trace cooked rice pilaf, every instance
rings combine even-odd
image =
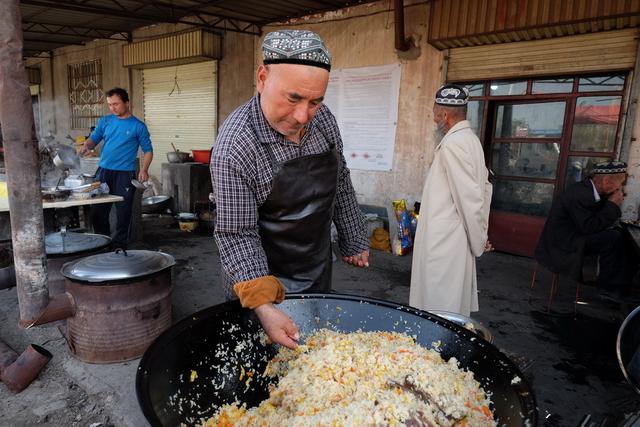
[[[270,397],[257,407],[248,409],[236,403],[222,406],[215,415],[205,423],[205,427],[276,426],[400,426],[404,425],[427,426],[496,426],[488,397],[470,372],[460,369],[455,357],[445,362],[438,352],[424,348],[408,335],[394,332],[363,332],[343,333],[322,329],[312,335],[294,351],[284,348],[269,362],[265,374],[279,379],[278,385],[270,391]]]

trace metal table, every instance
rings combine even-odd
[[[63,208],[77,206],[86,206],[95,204],[119,202],[124,200],[123,196],[109,195],[102,196],[99,196],[87,199],[69,199],[62,201],[56,201],[52,202],[42,201],[43,209],[52,208]],[[9,210],[8,199],[0,199],[0,212],[8,212]]]
[[[110,203],[119,202],[124,200],[123,196],[109,195],[104,195],[86,199],[70,199],[62,201],[57,201],[51,202],[43,201],[42,204],[43,209],[76,207],[75,206],[81,207],[81,220],[85,226],[89,224],[89,209],[91,205],[106,203]],[[9,208],[8,199],[0,199],[0,240],[6,239],[10,239],[9,216]],[[6,217],[6,222],[2,220]]]

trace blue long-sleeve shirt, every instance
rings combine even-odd
[[[114,115],[110,114],[101,118],[98,122],[96,127],[90,136],[91,140],[98,144],[104,139],[104,143],[101,154],[99,165],[101,168],[122,171],[136,171],[136,159],[139,146],[145,154],[153,150],[149,132],[144,122],[132,115],[126,119],[121,119]]]

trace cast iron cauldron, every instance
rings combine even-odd
[[[113,252],[93,255],[63,264],[61,273],[65,278],[65,292],[54,297],[44,311],[31,326],[67,318],[68,335],[67,342],[73,356],[83,361],[91,363],[109,363],[120,362],[140,357],[152,341],[171,325],[171,270],[176,261],[171,255],[156,251],[118,249]]]
[[[252,311],[241,308],[237,301],[231,301],[200,311],[179,322],[159,336],[146,351],[139,365],[136,381],[137,396],[143,412],[152,426],[176,426],[182,423],[193,425],[211,416],[216,406],[237,400],[251,406],[257,405],[268,396],[266,379],[259,375],[247,386],[240,378],[241,368],[263,372],[268,360],[276,354],[278,348],[260,342],[261,326]],[[440,340],[441,355],[446,359],[455,356],[463,367],[473,371],[475,377],[492,397],[494,403],[492,410],[499,425],[511,426],[538,425],[534,397],[521,372],[508,358],[493,346],[470,331],[445,319],[423,311],[380,300],[335,294],[290,294],[280,306],[299,325],[303,337],[322,327],[347,332],[359,330],[368,331],[396,331],[414,335],[419,343],[427,347]]]

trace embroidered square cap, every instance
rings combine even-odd
[[[593,170],[593,174],[607,174],[626,173],[627,168],[627,164],[625,162],[613,161],[608,162],[602,162],[597,164]]]
[[[331,57],[328,50],[319,35],[311,31],[305,30],[279,30],[268,33],[265,37],[262,45],[263,61],[264,65],[284,63],[306,65],[319,67],[330,71],[331,67]]]
[[[435,102],[437,104],[447,106],[463,106],[467,105],[468,101],[469,93],[467,89],[461,86],[453,84],[448,84],[439,88],[437,92],[436,91]]]

